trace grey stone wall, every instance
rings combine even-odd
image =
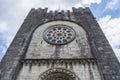
[[[72,22],[66,21],[62,21],[58,20],[56,21],[52,21],[47,23],[40,26],[33,32],[31,40],[26,54],[26,59],[32,59],[30,58],[35,59],[54,59],[58,58],[56,59],[62,58],[64,59],[69,58],[73,59],[74,57],[74,59],[87,58],[91,58],[92,56],[90,47],[87,37],[87,35],[84,29],[80,26]],[[49,43],[43,39],[43,35],[45,37],[44,31],[49,29],[51,26],[56,25],[60,25],[60,23],[62,27],[62,25],[66,25],[70,27],[74,30],[75,34],[76,35],[72,35],[76,38],[74,39],[72,39],[74,40],[64,45],[54,45]]]
[[[120,80],[120,66],[118,61],[113,51],[103,33],[94,17],[89,9],[90,8],[73,8],[73,12],[68,11],[66,12],[62,11],[60,12],[54,11],[56,12],[49,11],[51,12],[47,12],[47,7],[46,9],[42,9],[40,8],[38,9],[31,9],[30,13],[28,15],[24,21],[24,22],[19,30],[10,46],[7,51],[5,56],[3,58],[0,64],[0,80],[16,80],[16,76],[17,76],[21,67],[21,60],[23,59],[29,44],[32,36],[31,35],[34,30],[39,26],[47,22],[53,21],[56,20],[64,20],[74,22],[83,27],[83,29],[87,32],[88,38],[91,48],[91,50],[95,59],[97,60],[97,62],[101,76],[102,76],[102,80]]]
[[[69,77],[71,77],[73,76],[69,73],[73,73],[73,75],[75,79],[67,79],[70,80],[101,80],[101,79],[97,65],[95,60],[91,58],[87,59],[63,59],[65,60],[61,59],[55,60],[54,59],[50,59],[36,60],[26,59],[22,61],[23,64],[19,75],[17,80],[43,80],[50,75],[52,75],[52,72],[59,72],[58,70],[54,70],[56,69],[60,69],[60,72],[63,72],[62,74],[64,74],[65,73],[69,75]],[[64,79],[61,79],[64,76],[62,75],[62,77],[58,77],[58,78],[62,80],[66,80],[66,78],[67,76],[64,77]],[[50,77],[53,78],[53,77],[54,76]],[[53,71],[48,71],[51,70]],[[69,71],[66,71],[67,70]]]

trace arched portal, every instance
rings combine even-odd
[[[53,68],[55,69],[50,69],[45,72],[41,75],[40,74],[39,80],[75,80],[75,76],[74,73],[68,70],[61,68]]]

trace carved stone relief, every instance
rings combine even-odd
[[[75,80],[75,75],[70,71],[66,69],[62,68],[53,68],[55,69],[50,69],[42,74],[41,76],[40,74],[40,79],[38,80]]]

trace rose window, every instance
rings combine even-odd
[[[51,27],[46,30],[45,29],[44,35],[45,36],[43,36],[46,41],[52,44],[65,44],[72,41],[75,37],[75,33],[73,29],[65,25],[55,25]]]

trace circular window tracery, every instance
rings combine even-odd
[[[43,35],[43,37],[45,40],[46,41],[52,44],[65,44],[72,41],[75,37],[75,33],[73,29],[68,26],[64,25],[55,25],[50,27],[46,30],[45,31]]]

